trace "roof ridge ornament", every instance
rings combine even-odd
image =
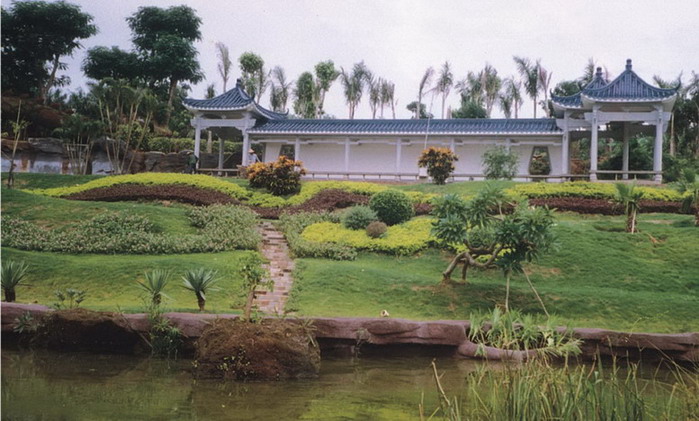
[[[632,61],[631,59],[627,59],[626,62],[626,70],[632,70]]]
[[[241,78],[237,78],[236,81],[236,88],[238,88],[243,89],[243,80]]]
[[[595,77],[598,78],[602,78],[603,74],[602,69],[602,67],[597,67],[596,70]]]

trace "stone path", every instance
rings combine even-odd
[[[253,304],[259,311],[269,314],[283,314],[285,304],[289,295],[293,281],[292,276],[292,272],[294,268],[294,261],[290,258],[289,253],[288,246],[281,232],[276,229],[271,222],[263,222],[258,226],[263,238],[261,253],[270,262],[263,266],[269,271],[271,278],[274,283],[273,291],[269,291],[265,289],[258,289],[255,294],[256,297]]]

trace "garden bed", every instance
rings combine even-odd
[[[529,199],[529,204],[533,206],[545,206],[562,211],[568,211],[583,214],[624,215],[624,208],[620,205],[614,203],[608,199],[576,197],[550,197],[548,198],[535,198]],[[690,213],[683,210],[681,202],[677,202],[656,200],[640,200],[639,212],[644,213]]]
[[[68,195],[66,199],[74,200],[115,202],[122,201],[153,200],[162,200],[175,201],[195,205],[232,204],[239,204],[240,202],[229,195],[215,190],[186,185],[169,184],[161,185],[117,184],[111,186],[92,189]]]

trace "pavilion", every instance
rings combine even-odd
[[[501,145],[517,153],[519,160],[517,179],[541,178],[562,180],[574,177],[570,172],[570,143],[575,140],[590,139],[590,181],[596,181],[601,173],[619,174],[626,180],[630,175],[651,174],[657,183],[662,180],[662,148],[663,138],[677,94],[675,89],[659,89],[645,82],[632,69],[631,60],[627,60],[626,70],[610,82],[606,82],[599,67],[594,78],[581,92],[565,97],[552,96],[554,118],[526,119],[417,119],[402,120],[293,119],[260,106],[244,91],[240,82],[232,89],[212,99],[184,99],[184,105],[195,115],[191,122],[195,130],[195,155],[200,155],[201,131],[207,129],[215,131],[220,137],[219,168],[211,171],[223,169],[223,139],[242,138],[244,152],[254,143],[263,145],[263,160],[274,161],[281,153],[303,161],[309,177],[346,178],[388,178],[401,179],[418,177],[417,160],[423,149],[430,146],[448,147],[459,156],[454,175],[455,180],[482,178],[482,155],[490,146]],[[650,135],[654,133],[654,158],[652,171],[629,170],[629,139],[636,134]],[[604,137],[623,140],[623,164],[620,170],[598,171],[598,140]],[[548,157],[551,171],[548,175],[540,176],[529,174],[529,165],[533,155],[538,153]],[[247,166],[248,154],[243,153],[242,165]]]

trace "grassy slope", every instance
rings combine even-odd
[[[2,248],[2,259],[12,258],[25,261],[30,267],[28,278],[25,283],[17,287],[17,301],[49,304],[57,302],[53,292],[57,289],[73,288],[87,291],[87,298],[82,307],[93,309],[114,311],[118,308],[128,312],[143,311],[144,307],[141,289],[135,284],[136,280],[143,280],[144,271],[160,268],[172,270],[173,275],[164,292],[171,298],[164,301],[166,311],[187,311],[194,312],[198,310],[196,298],[192,292],[182,287],[181,277],[187,269],[204,267],[217,270],[220,280],[217,285],[218,291],[212,291],[207,294],[207,310],[217,312],[230,312],[233,304],[239,309],[243,302],[241,281],[236,276],[239,258],[250,252],[238,251],[219,253],[154,256],[144,255],[77,255],[20,251],[9,248]]]
[[[549,311],[558,315],[561,320],[574,326],[598,327],[642,331],[678,332],[699,330],[699,320],[696,311],[699,306],[699,243],[696,229],[690,226],[690,217],[670,215],[643,215],[640,227],[643,233],[632,235],[617,231],[624,226],[621,218],[597,217],[581,218],[577,215],[562,215],[557,229],[561,249],[546,256],[538,264],[527,266],[530,277],[543,297]],[[440,275],[448,263],[448,255],[435,251],[428,251],[417,257],[399,258],[377,255],[363,255],[354,262],[334,262],[322,259],[300,259],[291,303],[304,315],[341,316],[376,316],[385,308],[394,317],[441,319],[466,319],[473,311],[488,311],[494,304],[503,304],[505,293],[504,280],[497,270],[471,272],[469,285],[439,286]],[[541,311],[523,277],[513,279],[512,307],[531,312]],[[648,234],[660,242],[654,245]]]

